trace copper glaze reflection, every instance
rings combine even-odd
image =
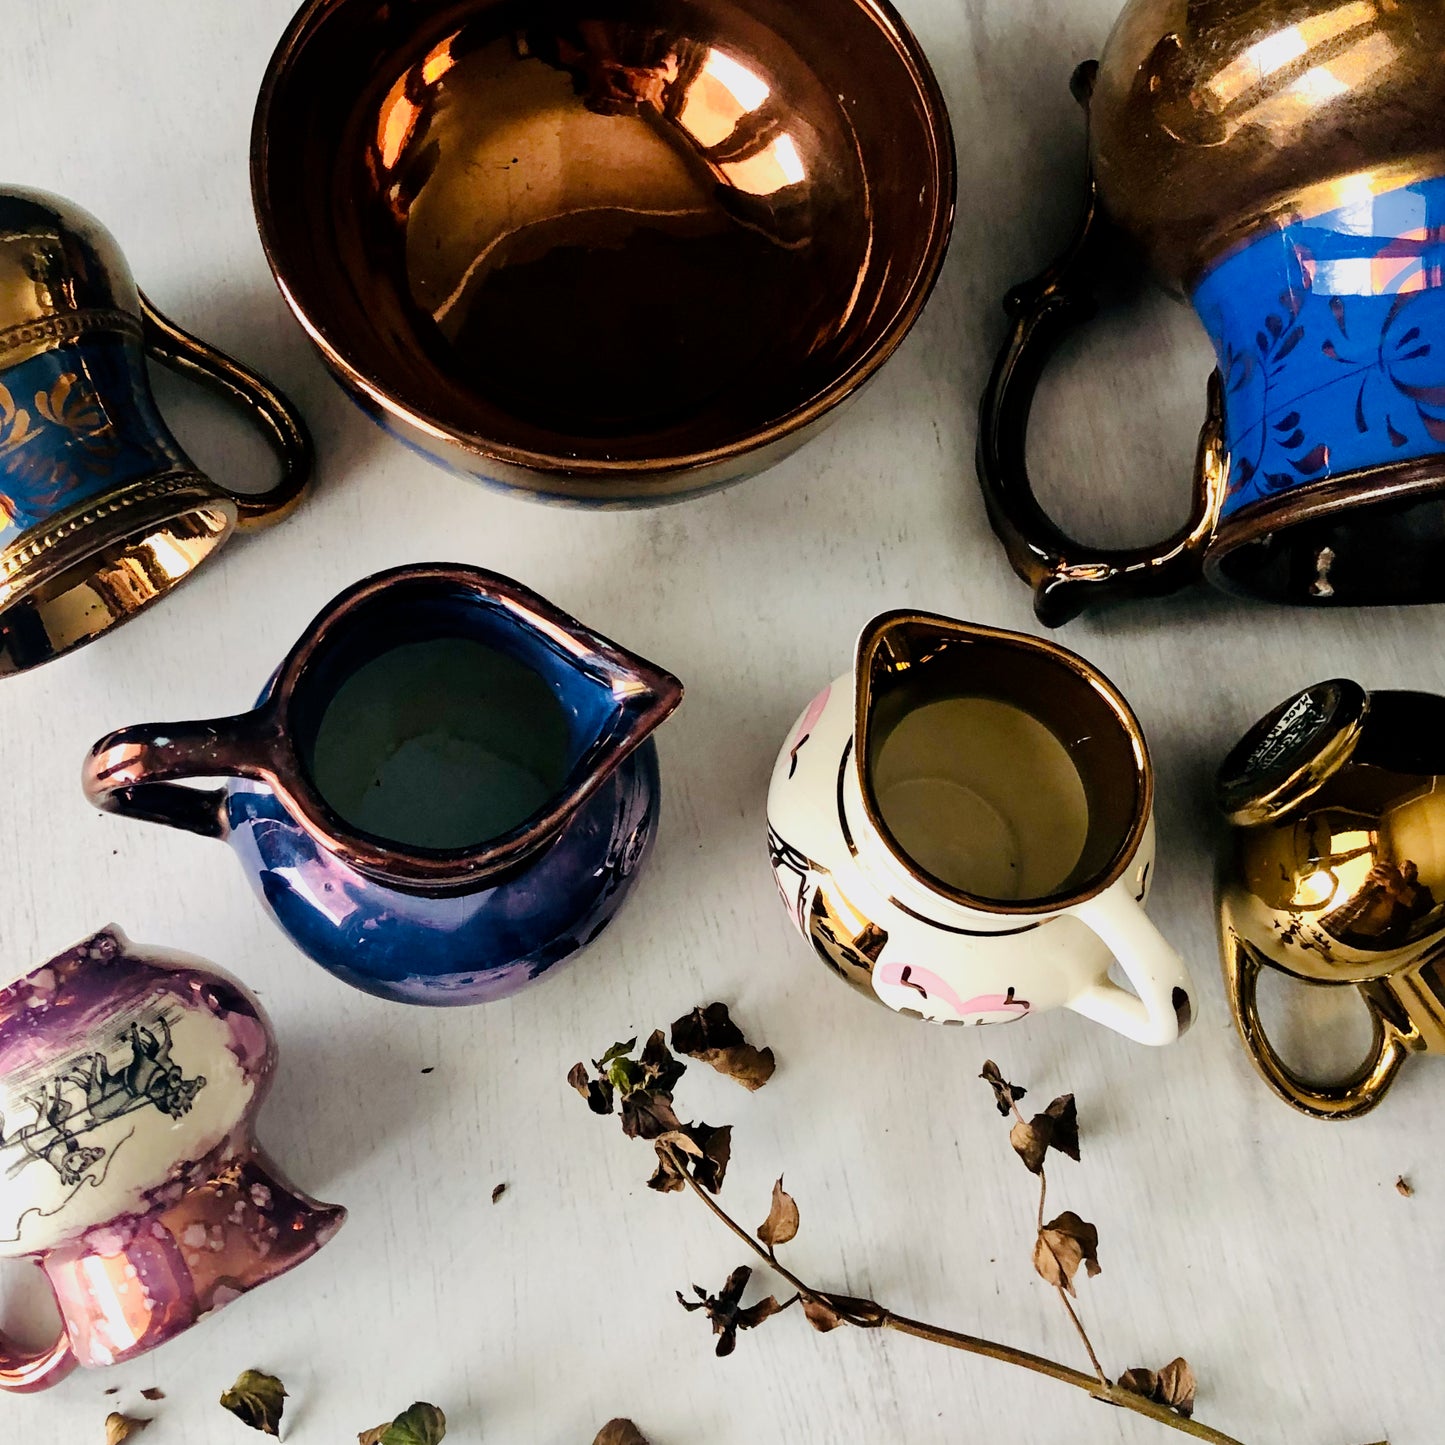
[[[281,45],[258,108],[254,176],[261,229],[284,292],[343,379],[389,415],[439,439],[507,465],[550,473],[539,489],[568,493],[562,472],[612,476],[611,497],[694,490],[756,467],[666,481],[658,475],[738,456],[804,425],[856,387],[891,352],[922,306],[940,263],[952,210],[952,148],[937,87],[901,22],[881,5],[831,0],[803,15],[772,0],[673,0],[628,7],[625,20],[594,3],[389,6],[376,0],[312,0]]]
[[[1173,289],[1187,289],[1225,251],[1292,215],[1316,213],[1439,172],[1442,147],[1439,122],[1445,87],[1439,56],[1445,36],[1445,12],[1438,5],[1371,0],[1133,0],[1108,40],[1090,107],[1092,153],[1104,208],[1111,217],[1141,240],[1160,277]]]

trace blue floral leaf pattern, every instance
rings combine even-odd
[[[1275,363],[1280,363],[1291,354],[1304,338],[1305,333],[1302,327],[1297,327],[1287,335],[1275,354]]]
[[[1295,220],[1224,259],[1203,277],[1193,297],[1214,342],[1226,397],[1224,428],[1231,469],[1223,516],[1287,489],[1311,486],[1351,472],[1436,456],[1445,464],[1445,175],[1373,195],[1366,204]]]

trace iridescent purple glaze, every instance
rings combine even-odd
[[[276,1061],[274,1035],[257,1001],[235,980],[195,958],[135,948],[112,926],[0,992],[0,1257],[33,1256],[49,1278],[64,1318],[65,1337],[46,1349],[26,1355],[0,1337],[0,1390],[46,1389],[75,1367],[113,1364],[152,1349],[255,1286],[308,1258],[340,1227],[346,1212],[298,1193],[257,1146],[252,1125],[270,1087]]]
[[[515,581],[463,564],[427,564],[384,571],[349,588],[313,621],[247,714],[207,721],[145,724],[115,731],[93,745],[82,774],[87,795],[98,807],[227,841],[239,855],[263,902],[296,945],[336,976],[377,996],[417,1005],[481,1004],[511,995],[592,944],[622,906],[649,855],[659,817],[660,779],[653,732],[682,701],[677,678],[607,640]],[[420,842],[344,816],[318,780],[318,738],[333,702],[370,664],[411,647],[440,643],[477,645],[529,678],[553,713],[495,683],[465,708],[465,722],[484,716],[500,725],[497,755],[508,767],[526,765],[502,754],[538,730],[538,716],[558,719],[562,732],[554,775],[524,816],[441,843]],[[392,682],[370,709],[388,735],[371,743],[365,775],[377,780],[407,746],[460,737],[465,730],[445,708],[467,682],[450,671],[421,693],[438,707],[401,720],[410,696]],[[395,787],[431,806],[446,792],[429,773]],[[474,748],[462,790],[488,791],[486,762]],[[226,780],[222,788],[190,786],[200,779]]]

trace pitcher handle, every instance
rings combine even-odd
[[[1114,955],[1136,992],[1132,992],[1105,978],[1096,982],[1069,1003],[1070,1009],[1139,1043],[1160,1047],[1175,1042],[1192,1021],[1191,982],[1185,964],[1127,889],[1118,885],[1077,907],[1071,914],[1091,929]]]
[[[1203,556],[1215,528],[1229,477],[1223,434],[1223,384],[1217,372],[1211,377],[1206,419],[1200,435],[1191,517],[1179,532],[1155,546],[1127,549],[1093,548],[1068,536],[1041,507],[1033,492],[1027,465],[1027,432],[1034,397],[1047,364],[1067,336],[1097,314],[1095,291],[1100,251],[1110,231],[1100,207],[1097,178],[1090,171],[1082,229],[1064,253],[1041,275],[1009,292],[1004,305],[1013,326],[997,358],[982,400],[976,463],[991,525],[1018,576],[1034,589],[1036,615],[1045,626],[1058,627],[1097,602],[1128,596],[1160,595],[1178,590],[1201,577]],[[1088,62],[1074,74],[1073,92],[1087,110],[1098,62]]]
[[[1250,1057],[1261,1077],[1279,1097],[1304,1114],[1320,1119],[1347,1119],[1359,1117],[1376,1108],[1388,1091],[1410,1049],[1407,1040],[1386,1021],[1365,990],[1361,990],[1372,1019],[1374,1035],[1369,1056],[1354,1074],[1337,1084],[1315,1085],[1301,1078],[1280,1057],[1269,1040],[1257,1005],[1257,983],[1262,964],[1255,951],[1230,931],[1225,936],[1223,955],[1226,990],[1237,1030]]]
[[[238,506],[237,528],[243,531],[256,530],[284,519],[298,504],[311,478],[314,459],[313,443],[304,421],[290,401],[257,373],[182,329],[163,314],[141,293],[145,346],[148,354],[167,368],[185,376],[238,405],[258,424],[281,462],[281,478],[270,490],[260,493],[241,493],[225,489]]]
[[[263,710],[247,714],[208,721],[136,725],[113,732],[94,744],[83,766],[82,783],[87,799],[100,809],[222,840],[228,836],[227,789],[196,789],[178,779],[245,777],[274,782],[271,758],[277,735]]]
[[[34,1351],[24,1351],[0,1334],[0,1392],[31,1393],[46,1389],[56,1384],[77,1367],[78,1362],[71,1347],[67,1333],[62,1325],[58,1338],[50,1345]]]

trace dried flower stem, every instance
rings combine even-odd
[[[1056,1289],[1061,1303],[1073,1324],[1087,1353],[1098,1380],[1107,1388],[1110,1383],[1084,1326],[1061,1284]],[[1039,1198],[1037,1216],[1037,1229],[1041,1234],[1045,1226],[1046,1203],[1048,1186],[1046,1168],[1041,1161],[1038,1173],[1039,1185]],[[1024,1120],[1015,1098],[1010,1098],[1010,1104],[1014,1117],[1021,1124]]]
[[[872,1300],[853,1302],[853,1307],[843,1307],[835,1297],[808,1284],[777,1260],[775,1251],[765,1246],[740,1224],[694,1179],[670,1144],[664,1146],[690,1190],[728,1230],[795,1289],[802,1298],[816,1301],[836,1309],[846,1322],[858,1328],[888,1329],[933,1343],[1019,1367],[1076,1387],[1095,1398],[1144,1416],[1188,1436],[1217,1445],[1245,1445],[1240,1441],[1198,1421],[1180,1416],[1167,1407],[1118,1387],[1106,1378],[1068,1301],[1064,1299],[1099,1374],[1091,1375],[1021,1349],[896,1315]],[[1042,1190],[1039,1221],[1042,1228]]]

